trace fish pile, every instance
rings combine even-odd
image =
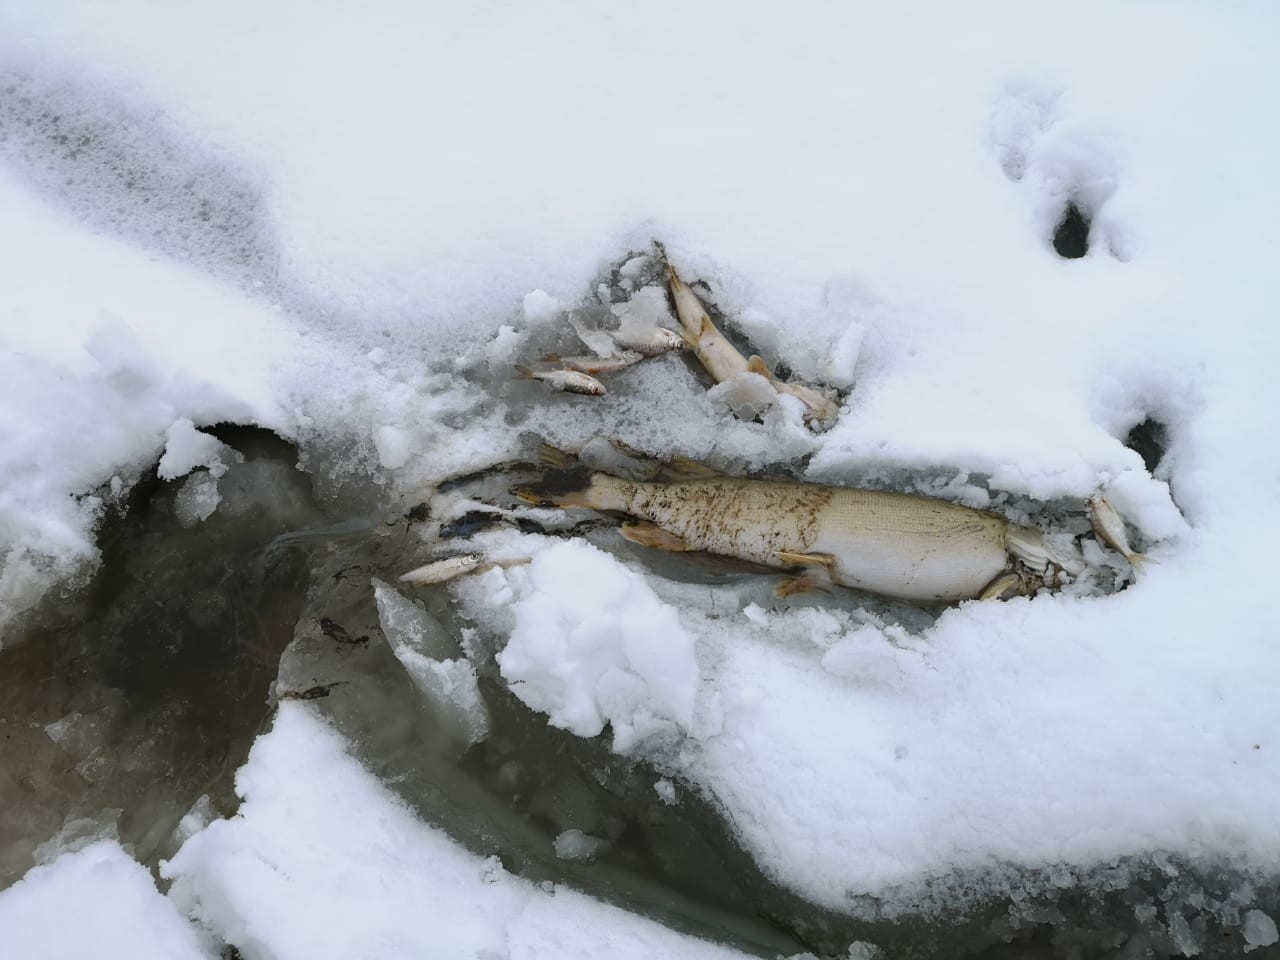
[[[573,454],[542,447],[536,481],[510,491],[525,503],[507,511],[493,506],[479,514],[484,523],[539,524],[519,510],[589,511],[628,518],[619,527],[623,538],[656,550],[708,553],[785,573],[776,591],[780,597],[838,585],[922,605],[1000,598],[1057,589],[1091,574],[1079,537],[1048,533],[1000,515],[927,496],[825,485],[801,481],[732,477],[690,460],[656,461],[607,438],[595,438]],[[788,396],[811,428],[828,427],[840,411],[834,392],[775,377],[760,356],[746,356],[720,331],[697,292],[678,274],[661,244],[655,243],[679,331],[661,325],[661,317],[670,318],[656,286],[611,310],[621,322],[617,330],[592,329],[575,315],[569,321],[590,355],[542,358],[556,369],[517,368],[524,378],[540,380],[555,389],[590,396],[604,396],[607,388],[597,379],[649,359],[685,349],[717,384],[734,384],[738,394],[775,399]],[[1084,502],[1104,566],[1139,575],[1147,558],[1131,548],[1125,523],[1102,489]],[[423,586],[522,561],[494,561],[479,553],[441,557],[403,576],[402,581]],[[571,536],[586,529],[583,522],[558,532]]]
[[[666,267],[667,287],[681,328],[679,332],[626,315],[617,331],[592,331],[574,317],[570,321],[579,337],[594,354],[564,357],[551,353],[542,359],[559,367],[539,370],[522,364],[516,367],[521,379],[539,380],[556,390],[588,396],[604,396],[608,391],[599,378],[629,367],[645,359],[688,349],[717,384],[757,377],[767,392],[794,397],[801,402],[804,422],[818,430],[831,426],[840,410],[834,392],[775,377],[764,360],[758,355],[746,357],[718,329],[700,298],[672,266],[661,243],[654,244]]]

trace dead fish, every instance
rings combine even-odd
[[[665,327],[658,326],[630,330],[626,325],[610,334],[615,343],[625,351],[639,353],[645,356],[655,356],[687,348],[688,343],[682,335]]]
[[[1099,492],[1087,499],[1086,504],[1091,525],[1096,535],[1123,556],[1131,565],[1136,573],[1141,573],[1147,562],[1156,562],[1145,555],[1133,551],[1128,542],[1125,521],[1103,493]]]
[[[666,483],[630,481],[579,467],[550,474],[542,484],[515,491],[525,500],[534,504],[620,512],[638,519],[621,527],[623,537],[646,546],[671,551],[706,551],[776,568],[806,571],[783,588],[784,594],[812,589],[826,581],[901,599],[925,603],[950,602],[1001,594],[1016,586],[1025,593],[1051,581],[1076,561],[1058,553],[1036,529],[1008,522],[1005,518],[933,498],[788,481],[755,480],[717,476]]]
[[[424,585],[443,583],[476,570],[485,562],[485,556],[480,553],[468,553],[435,560],[408,572],[398,578],[400,582]]]
[[[775,380],[762,358],[754,356],[748,360],[724,337],[710,318],[699,298],[681,278],[668,260],[668,282],[683,332],[698,359],[711,376],[720,384],[744,372],[757,373],[767,378],[777,391],[796,397],[805,407],[804,420],[825,423],[833,422],[840,409],[832,399],[814,387]]]
[[[604,396],[607,392],[605,386],[598,380],[588,374],[573,370],[535,371],[528,367],[517,365],[515,369],[522,375],[518,379],[542,380],[556,390],[590,396]]]
[[[668,282],[684,337],[700,362],[716,382],[723,382],[748,370],[748,361],[721,333],[710,318],[699,298],[680,277],[674,268],[668,262]]]
[[[633,365],[646,358],[641,352],[631,350],[609,357],[604,357],[583,355],[566,357],[562,357],[556,354],[548,354],[543,357],[545,361],[558,363],[566,369],[593,376],[610,374]]]

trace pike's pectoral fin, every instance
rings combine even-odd
[[[779,560],[788,565],[825,568],[828,572],[834,569],[837,560],[833,555],[824,553],[801,553],[789,551],[778,551],[776,555]]]
[[[1021,585],[1021,577],[1016,573],[1006,573],[995,578],[982,592],[977,599],[982,600],[988,600],[999,599],[1013,590],[1020,589]]]
[[[758,355],[754,355],[749,358],[747,366],[748,371],[764,377],[767,379],[772,379],[772,375],[765,361]]]
[[[810,570],[800,575],[783,579],[775,588],[774,593],[780,600],[797,595],[824,590],[830,585],[830,580]]]
[[[661,466],[653,479],[658,482],[675,483],[695,480],[712,479],[724,475],[711,467],[685,457],[675,457]]]
[[[620,529],[621,536],[634,543],[651,548],[674,552],[688,552],[695,549],[677,535],[647,521],[634,521],[623,524]]]

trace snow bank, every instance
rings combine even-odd
[[[59,857],[50,864],[32,869],[21,881],[0,894],[0,949],[7,957],[46,960],[80,960],[89,956],[110,960],[202,960],[218,955],[203,943],[192,926],[175,909],[173,903],[159,893],[149,873],[124,852],[115,841],[101,841]]]
[[[236,781],[244,802],[236,818],[215,822],[189,840],[162,872],[174,881],[170,895],[179,906],[247,956],[262,955],[282,960],[317,960],[357,956],[630,957],[730,958],[742,955],[680,934],[560,887],[538,886],[506,873],[496,857],[479,859],[421,822],[347,753],[341,738],[302,705],[284,703],[270,733],[260,738]]]
[[[515,597],[515,629],[498,658],[502,674],[526,705],[549,714],[549,722],[584,737],[599,734],[607,722],[612,727],[614,748],[622,753],[649,738],[690,728],[699,676],[693,637],[683,629],[675,609],[660,602],[643,578],[589,544],[567,541],[537,552],[528,571],[516,567],[507,577]]]

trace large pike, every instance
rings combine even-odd
[[[811,577],[797,589],[813,585],[812,574],[821,574],[842,585],[915,602],[949,602],[999,595],[1014,589],[1026,592],[1048,582],[1074,562],[1051,549],[1037,529],[1011,523],[1001,516],[926,497],[793,482],[755,480],[716,476],[670,483],[637,482],[578,468],[551,474],[540,485],[518,492],[525,499],[538,504],[621,512],[640,519],[623,527],[625,537],[646,546],[675,551],[707,551],[782,569],[808,569]]]

